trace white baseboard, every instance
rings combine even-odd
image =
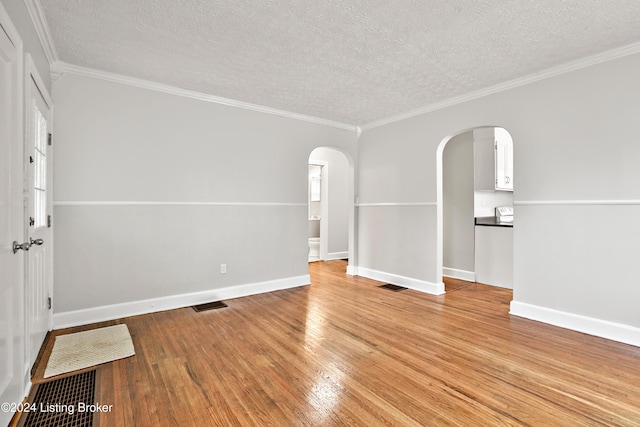
[[[358,275],[358,269],[357,267],[352,265],[348,265],[347,268],[346,273],[347,275],[356,276]]]
[[[347,259],[349,255],[347,250],[344,252],[340,252],[328,253],[327,256],[326,260],[328,261],[333,260]]]
[[[443,267],[443,275],[447,277],[463,280],[471,282],[475,282],[475,272],[471,271],[467,271],[458,269]]]
[[[622,324],[561,311],[516,301],[512,301],[510,305],[510,314],[584,333],[636,346],[640,346],[640,328],[630,326]]]
[[[236,298],[308,285],[310,284],[310,275],[304,275],[288,278],[221,288],[198,292],[116,304],[54,314],[54,329],[58,329],[110,320],[191,306],[208,302]]]
[[[357,275],[379,281],[398,285],[430,294],[437,295],[441,295],[445,293],[445,288],[443,283],[433,283],[412,278],[374,270],[357,266]]]

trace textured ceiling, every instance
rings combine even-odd
[[[313,0],[40,0],[60,60],[67,63],[143,79],[226,98],[354,125],[362,125],[459,96],[608,50],[640,41],[640,1],[636,0],[421,0]]]

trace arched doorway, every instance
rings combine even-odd
[[[461,131],[442,140],[437,151],[437,275],[509,288],[513,286],[513,141],[507,129],[496,126],[485,126]]]
[[[349,267],[355,263],[354,240],[355,219],[354,208],[354,169],[353,162],[349,154],[333,147],[317,147],[310,154],[308,159],[309,169],[308,187],[309,191],[308,203],[309,225],[309,261],[324,260],[349,259]]]

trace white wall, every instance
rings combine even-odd
[[[323,167],[323,184],[329,186],[326,190],[328,218],[322,218],[322,221],[329,220],[326,225],[327,239],[327,259],[347,258],[349,247],[349,214],[351,204],[349,186],[351,169],[347,157],[340,151],[324,147],[319,147],[312,152],[309,160],[326,162],[326,167]]]
[[[309,155],[316,146],[335,146],[355,155],[356,136],[353,132],[303,121],[206,102],[66,73],[53,85],[56,102],[55,229],[55,295],[57,324],[86,322],[92,314],[77,311],[122,304],[130,306],[132,302],[203,292],[202,298],[234,294],[232,288],[242,285],[259,285],[241,293],[307,283],[307,166]],[[136,310],[154,310],[151,303],[136,306]],[[220,274],[220,266],[227,263],[228,274]],[[79,316],[66,316],[73,311]]]
[[[436,152],[444,138],[480,126],[502,126],[510,132],[514,141],[515,191],[514,264],[514,313],[640,345],[640,311],[636,308],[640,295],[638,254],[640,249],[640,145],[637,119],[640,115],[640,87],[637,77],[640,73],[640,53],[550,78],[382,126],[364,130],[360,140],[360,202],[370,204],[361,214],[359,233],[359,264],[363,269],[390,273],[426,284],[438,282],[437,241]],[[390,240],[375,238],[381,229]]]
[[[443,155],[443,263],[446,275],[467,280],[473,280],[474,264],[474,157],[473,132],[465,132],[451,139],[444,148]]]
[[[486,217],[495,216],[495,208],[499,206],[513,206],[513,192],[507,191],[474,191],[474,215],[477,217]]]

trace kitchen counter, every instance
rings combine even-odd
[[[491,217],[475,217],[475,226],[484,226],[505,227],[513,227],[513,222],[511,221],[507,222],[501,221],[495,216]]]

